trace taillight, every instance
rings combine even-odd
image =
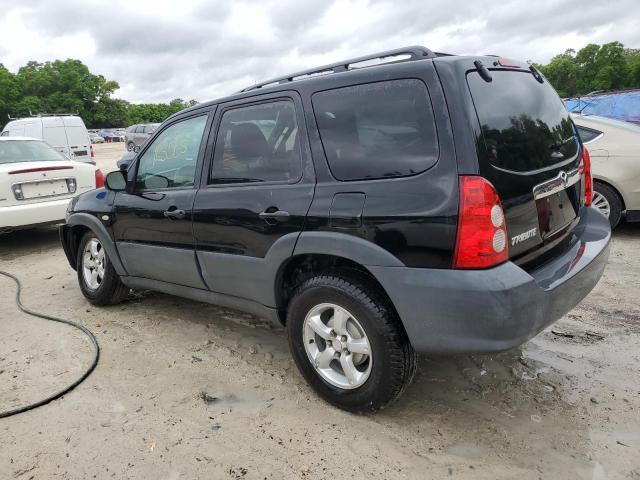
[[[104,186],[104,176],[101,170],[96,168],[95,173],[95,186],[96,188],[100,188]]]
[[[476,269],[492,267],[508,260],[508,250],[505,218],[498,194],[492,184],[482,177],[476,176],[460,176],[459,183],[459,211],[457,236],[453,262],[454,268],[465,269]]]
[[[93,145],[90,145],[90,158],[94,158],[94,152]]]
[[[593,179],[592,175],[590,159],[590,155],[587,148],[583,147],[583,155],[582,169],[584,189],[584,205],[589,207],[592,203],[593,197]]]

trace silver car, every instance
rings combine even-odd
[[[150,123],[146,124],[138,124],[128,127],[125,132],[125,138],[126,146],[128,151],[132,151],[136,148],[134,147],[143,145],[160,124],[158,123]]]
[[[579,135],[590,153],[594,183],[593,205],[601,210],[609,219],[613,229],[624,216],[628,222],[640,221],[640,153],[640,126],[604,117],[572,114],[572,118],[577,127]]]

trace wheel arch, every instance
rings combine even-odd
[[[65,247],[65,252],[74,270],[76,265],[76,257],[80,241],[83,235],[88,231],[93,232],[98,238],[103,247],[106,251],[110,261],[118,275],[126,275],[127,273],[121,261],[112,238],[107,229],[96,217],[85,213],[75,213],[69,217],[66,224],[63,228],[67,230],[63,240]]]
[[[279,320],[285,325],[288,304],[298,286],[311,277],[326,273],[344,272],[348,276],[355,277],[365,281],[376,290],[378,294],[383,296],[398,317],[398,311],[382,284],[366,266],[344,256],[322,253],[301,253],[290,257],[280,266],[275,278],[275,297]]]
[[[612,182],[608,179],[602,178],[604,177],[594,176],[593,180],[595,185],[595,183],[600,183],[605,185],[612,189],[616,193],[620,199],[622,204],[622,211],[624,212],[626,209],[626,203],[625,198],[620,189]]]

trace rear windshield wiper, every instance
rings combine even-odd
[[[560,149],[561,147],[570,143],[575,140],[575,135],[571,135],[571,136],[565,139],[556,140],[556,141],[552,143],[549,147],[550,149],[555,151]]]

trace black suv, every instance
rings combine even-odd
[[[320,67],[255,85],[227,98],[186,109],[161,124],[127,170],[109,173],[105,188],[80,195],[72,200],[60,235],[69,263],[77,270],[82,293],[97,306],[121,301],[130,289],[150,289],[243,310],[286,325],[292,354],[303,376],[325,400],[351,411],[378,410],[397,398],[415,375],[416,352],[444,354],[499,351],[520,345],[574,307],[597,283],[607,262],[610,231],[608,220],[590,205],[592,197],[590,162],[569,116],[553,88],[533,66],[495,57],[468,57],[439,54],[422,47],[410,47]]]

